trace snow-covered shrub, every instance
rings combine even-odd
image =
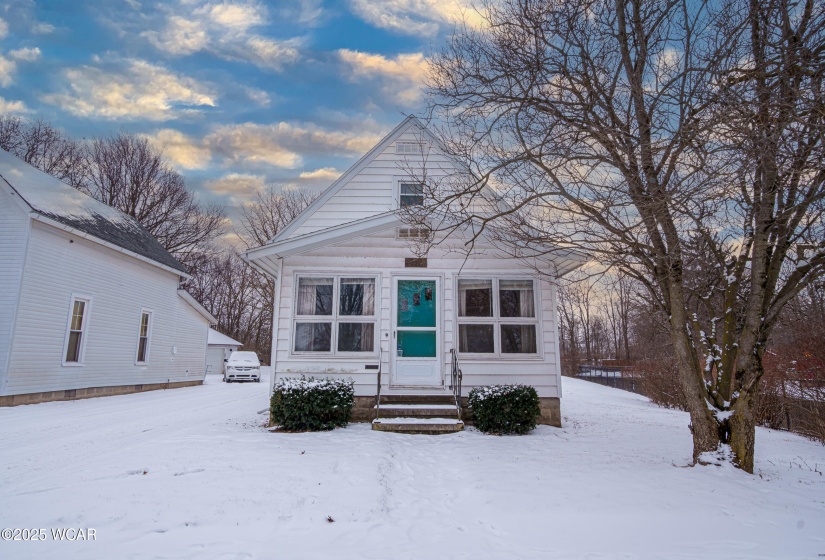
[[[531,386],[517,385],[494,385],[475,388],[470,391],[468,401],[472,412],[475,425],[481,431],[500,434],[526,434],[535,428],[540,413],[539,398],[535,389]]]
[[[320,431],[346,426],[350,419],[354,402],[354,380],[307,378],[303,376],[299,378],[283,378],[277,381],[271,398],[270,421],[288,431]]]

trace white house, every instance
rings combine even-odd
[[[243,344],[210,327],[208,335],[208,346],[206,358],[206,372],[210,374],[224,374],[225,368],[225,361],[231,353],[239,349]]]
[[[433,247],[424,259],[414,253],[409,238],[419,234],[399,219],[399,208],[422,203],[422,192],[414,177],[447,177],[463,172],[459,164],[444,154],[436,138],[416,119],[410,116],[346,172],[311,205],[266,245],[246,252],[246,261],[276,279],[272,356],[273,378],[287,376],[350,377],[355,380],[357,420],[371,418],[380,381],[381,401],[411,414],[412,400],[420,405],[448,403],[459,385],[453,375],[453,355],[457,356],[462,374],[461,398],[474,387],[505,383],[520,383],[535,386],[542,402],[542,423],[560,425],[560,384],[555,279],[585,263],[584,256],[561,248],[551,250],[552,256],[529,263],[509,256],[481,238],[468,256],[454,249],[465,244],[457,231]]]
[[[199,384],[203,382],[209,325],[217,321],[187,293],[179,288],[181,280],[188,277],[184,269],[137,221],[32,167],[0,149],[0,406],[122,393]]]

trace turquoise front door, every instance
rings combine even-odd
[[[405,279],[397,278],[394,282],[394,301],[393,360],[394,364],[392,381],[395,386],[432,387],[441,385],[441,372],[439,366],[439,307],[440,287],[437,279]]]

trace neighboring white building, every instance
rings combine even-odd
[[[136,220],[86,195],[0,149],[0,405],[6,405],[76,398],[199,384],[204,380],[208,329],[216,320],[185,291],[179,289],[180,281],[188,277],[184,269]]]
[[[214,329],[210,328],[208,336],[208,347],[206,361],[206,372],[209,374],[224,374],[225,368],[225,360],[229,357],[231,353],[239,349],[243,344],[221,333]]]
[[[555,285],[552,280],[584,264],[586,257],[567,249],[542,247],[548,255],[528,262],[508,256],[484,238],[478,240],[469,256],[462,251],[464,240],[457,231],[434,246],[424,258],[416,258],[409,239],[418,233],[399,220],[398,209],[421,202],[420,186],[413,177],[450,177],[462,172],[461,166],[445,155],[437,140],[413,116],[404,121],[324,192],[312,205],[265,246],[250,250],[242,256],[256,268],[276,278],[272,357],[273,378],[302,374],[355,379],[356,418],[367,419],[375,400],[380,365],[382,397],[421,396],[450,397],[452,381],[452,350],[457,351],[463,373],[463,398],[474,387],[505,383],[534,385],[542,401],[542,422],[560,426],[560,376]]]

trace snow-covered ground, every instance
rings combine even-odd
[[[145,559],[156,558],[285,559],[562,558],[566,559],[819,558],[825,552],[825,447],[794,435],[760,429],[757,435],[757,474],[750,476],[727,467],[689,467],[690,441],[685,413],[657,408],[636,394],[564,378],[563,429],[541,427],[526,437],[493,437],[470,429],[455,435],[429,436],[373,432],[364,423],[325,433],[281,434],[264,430],[268,383],[226,385],[211,375],[206,386],[132,395],[0,409],[0,526],[12,528],[94,528],[97,540],[29,542],[0,541],[0,559]]]

